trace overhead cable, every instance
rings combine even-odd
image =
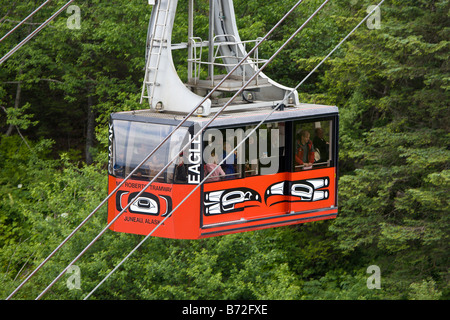
[[[0,42],[4,40],[6,38],[13,32],[18,28],[30,18],[35,14],[43,7],[49,2],[52,0],[48,0],[43,3],[35,10],[24,19],[12,29],[0,39]]]
[[[74,0],[70,0],[62,7],[49,18],[38,27],[17,45],[12,49],[5,55],[0,59],[0,64],[1,64],[5,61],[13,54],[18,50],[30,40],[48,24],[53,20],[69,6]]]

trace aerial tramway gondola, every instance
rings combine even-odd
[[[178,212],[167,219],[152,235],[160,237],[184,239],[196,239],[233,233],[335,218],[338,212],[337,201],[338,107],[300,103],[296,91],[278,84],[257,70],[264,60],[260,59],[257,50],[236,67],[251,47],[259,41],[241,41],[237,30],[232,0],[211,0],[209,42],[192,36],[193,0],[189,0],[189,44],[171,45],[171,36],[177,0],[159,0],[154,4],[148,31],[146,71],[141,100],[148,99],[150,109],[113,113],[110,118],[109,193],[127,179],[108,201],[108,221],[112,221],[119,213],[124,212],[111,226],[113,231],[147,235],[179,205]],[[171,51],[183,47],[188,48],[188,83],[181,83],[173,65]],[[239,91],[245,82],[247,86],[238,98],[209,125],[210,120],[233,92]],[[215,75],[218,66],[232,72],[224,82],[223,75]],[[167,141],[142,165],[143,160],[169,135]],[[185,118],[187,113],[203,101],[193,117]],[[226,157],[225,161],[202,183],[207,174]],[[203,46],[208,46],[208,60],[203,62]],[[208,100],[202,98],[211,90],[215,91]],[[155,181],[146,189],[147,183],[156,176]],[[173,158],[178,159],[160,172]],[[202,72],[202,67],[208,70],[206,78]],[[229,152],[239,145],[235,152]]]

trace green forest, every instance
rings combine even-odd
[[[450,151],[449,98],[450,6],[448,0],[386,0],[375,15],[369,18],[298,90],[301,102],[339,106],[339,211],[337,219],[229,235],[199,240],[179,240],[151,237],[91,296],[90,300],[147,300],[188,299],[241,300],[445,300],[450,298],[449,229]],[[98,205],[107,195],[108,127],[110,112],[143,109],[149,105],[139,103],[145,63],[145,47],[151,8],[146,0],[112,1],[89,0],[73,2],[79,9],[79,20],[74,22],[76,11],[65,11],[0,66],[0,298],[5,299]],[[330,2],[263,72],[283,85],[294,87],[367,15],[369,7],[379,1],[342,0]],[[70,273],[65,275],[41,298],[51,300],[82,300],[144,237],[108,231],[75,263],[80,271],[80,285],[74,289],[69,287]],[[107,224],[107,213],[104,205],[11,299],[34,300]],[[264,36],[297,1],[234,0],[236,16],[241,38],[245,40]],[[322,0],[305,0],[260,48],[261,54],[268,57],[322,4]],[[35,0],[0,0],[0,36],[4,35],[43,2]],[[0,43],[0,54],[4,55],[68,1],[52,1]],[[179,0],[172,42],[187,40],[187,0]],[[208,38],[208,1],[195,1],[195,35]],[[186,76],[186,59],[179,52],[173,57],[181,78]],[[370,286],[374,265],[379,271],[379,287]]]

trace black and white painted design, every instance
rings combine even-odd
[[[273,196],[289,196],[289,198],[272,203],[268,206],[272,206],[282,202],[305,202],[318,201],[328,199],[330,191],[322,189],[329,186],[329,177],[323,177],[321,178],[316,178],[303,180],[291,181],[284,181],[273,184],[267,188],[264,196],[266,205],[268,203],[268,199]]]
[[[269,186],[266,190],[264,196],[264,201],[266,205],[270,207],[277,204],[285,202],[293,203],[294,202],[310,202],[324,200],[328,199],[330,195],[329,190],[325,189],[329,186],[330,182],[328,177],[291,181],[280,181]],[[258,192],[249,188],[233,188],[207,192],[204,195],[204,212],[207,216],[238,212],[250,207],[261,206],[262,198]],[[275,202],[271,202],[269,198],[276,196]],[[281,199],[279,196],[285,196]]]
[[[170,196],[163,195],[157,196],[151,193],[143,192],[128,208],[129,213],[152,215],[156,216],[161,214],[161,208],[160,198],[165,202],[165,206],[166,210],[161,215],[164,216],[171,212],[172,208],[172,200]],[[116,195],[116,210],[120,212],[125,208],[121,205],[125,200],[128,205],[140,192],[134,192],[130,194],[129,191],[125,191],[119,190]],[[127,198],[125,199],[122,198],[127,196]]]
[[[248,188],[232,188],[234,189],[229,189],[207,192],[205,193],[204,198],[204,209],[205,215],[213,215],[236,212],[242,211],[246,208],[255,206],[259,206],[253,202],[261,202],[261,197],[259,193],[252,189]],[[239,204],[244,204],[238,208],[235,206]]]

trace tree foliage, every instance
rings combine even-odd
[[[362,26],[299,90],[303,102],[337,105],[340,109],[339,217],[335,220],[192,241],[151,238],[94,293],[94,299],[449,299],[449,246],[450,135],[448,106],[449,96],[449,0],[407,1],[387,0],[380,9],[381,21],[379,30]],[[81,13],[81,29],[68,29],[69,12],[59,17],[0,67],[0,257],[1,297],[6,297],[106,197],[107,122],[110,112],[143,108],[138,102],[143,73],[146,33],[150,10],[145,0],[109,2],[94,0],[77,3]],[[264,72],[282,84],[294,86],[361,20],[372,1],[347,0],[330,3]],[[141,241],[142,237],[107,231],[76,264],[81,270],[81,289],[68,290],[66,274],[47,294],[45,299],[82,299]],[[103,207],[36,275],[14,298],[33,300],[106,225],[106,213]],[[241,37],[247,39],[264,35],[296,1],[236,1],[235,5]],[[310,1],[304,3],[260,49],[264,56],[270,56],[322,2]],[[39,5],[34,1],[13,2],[1,0],[0,29],[3,35]],[[1,43],[0,54],[4,54],[66,1],[54,1]],[[207,1],[196,1],[196,34],[207,37]],[[174,28],[174,39],[181,42],[186,32],[187,1],[179,1],[178,27]],[[370,264],[381,268],[381,290],[369,290],[366,284]],[[177,66],[182,78],[186,70],[181,57]],[[89,128],[88,121],[95,116],[95,130]],[[95,142],[85,143],[90,135],[95,135]],[[86,150],[94,158],[87,164]]]

